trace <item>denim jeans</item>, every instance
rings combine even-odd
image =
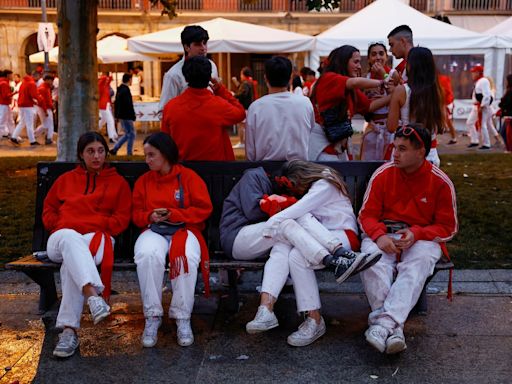
[[[132,120],[128,120],[120,119],[121,126],[126,133],[122,137],[113,148],[116,153],[122,145],[127,141],[128,142],[127,147],[127,155],[133,155],[133,146],[135,138],[135,134],[134,125]]]

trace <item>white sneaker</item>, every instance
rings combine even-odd
[[[365,334],[367,342],[380,352],[383,353],[386,349],[386,341],[388,337],[389,333],[387,329],[379,325],[374,325],[369,327]]]
[[[241,149],[245,148],[245,144],[240,142],[232,146],[232,148],[237,149]]]
[[[103,298],[98,296],[90,296],[87,301],[93,321],[95,325],[110,315],[110,308]]]
[[[190,319],[176,319],[177,331],[177,341],[178,345],[183,346],[183,347],[192,345],[194,341],[194,338],[190,323]]]
[[[77,335],[74,330],[69,328],[65,328],[63,332],[59,336],[59,340],[53,352],[54,356],[63,358],[72,356],[75,352],[79,345],[79,340]]]
[[[403,331],[400,327],[397,327],[386,340],[386,354],[394,354],[399,353],[407,349],[404,336]]]
[[[279,326],[278,321],[274,313],[270,311],[266,306],[262,305],[258,307],[257,313],[253,320],[246,324],[246,330],[248,334],[253,334],[266,331],[274,328]]]
[[[157,342],[157,336],[158,330],[162,322],[162,318],[159,316],[151,316],[146,318],[145,322],[145,326],[142,337],[142,341],[143,347],[150,348],[155,346]]]
[[[297,331],[288,336],[287,343],[292,346],[299,347],[306,346],[312,343],[319,338],[325,334],[326,330],[325,322],[322,316],[319,324],[313,318],[307,317],[303,323],[299,327]]]

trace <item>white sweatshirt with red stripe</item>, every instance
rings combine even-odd
[[[425,240],[443,243],[451,239],[458,232],[458,226],[455,189],[449,177],[437,167],[424,160],[423,165],[415,172],[408,174],[396,167],[393,162],[384,164],[373,174],[366,191],[358,219],[362,231],[375,241],[381,236],[387,233],[383,220],[391,220],[404,222],[408,224],[416,240]]]

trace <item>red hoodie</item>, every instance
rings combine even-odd
[[[132,219],[135,225],[141,228],[146,228],[150,225],[149,217],[155,208],[167,208],[170,212],[170,222],[184,222],[187,230],[191,231],[198,240],[201,248],[201,265],[206,295],[209,295],[209,255],[205,240],[201,232],[205,226],[204,222],[208,219],[212,211],[212,205],[205,182],[193,171],[179,164],[175,164],[167,175],[161,175],[155,171],[150,171],[139,177],[135,184],[133,194],[133,206]],[[182,264],[184,272],[188,273],[188,264],[185,252],[185,245],[188,234],[186,230],[182,229],[174,234],[169,253],[171,280],[180,274]],[[179,208],[180,200],[180,189],[177,175],[180,174],[183,191],[183,208]]]
[[[38,105],[41,103],[35,82],[33,78],[29,74],[23,77],[22,83],[19,90],[18,107],[32,107],[36,104],[36,100]]]
[[[226,127],[240,122],[245,119],[245,109],[234,96],[221,85],[213,94],[207,89],[188,88],[180,95],[168,102],[164,108],[161,126],[161,130],[171,135],[179,148],[179,160],[196,161],[231,161],[235,159],[232,147]]]
[[[12,95],[13,95],[11,91],[8,79],[5,77],[0,77],[0,105],[10,105],[12,100]]]
[[[51,93],[51,86],[44,82],[38,87],[38,89],[39,97],[42,102],[39,106],[44,110],[46,111],[48,109],[53,109],[53,103]]]
[[[107,104],[111,102],[110,91],[110,84],[112,80],[112,78],[104,75],[99,78],[98,82],[99,102],[99,108],[100,110],[104,110],[107,108]]]
[[[425,160],[423,164],[416,172],[408,174],[396,167],[393,162],[387,163],[380,167],[373,175],[369,182],[359,214],[358,221],[363,231],[374,241],[386,233],[386,228],[383,222],[384,219],[404,222],[409,224],[411,232],[413,232],[415,240],[425,240],[443,243],[451,239],[458,232],[458,227],[455,190],[451,181],[445,173]]]
[[[114,236],[119,234],[127,228],[130,221],[131,205],[131,192],[128,184],[124,178],[118,174],[115,168],[107,166],[97,174],[91,174],[78,165],[74,170],[67,172],[59,177],[52,186],[45,199],[43,210],[43,222],[46,229],[52,232],[65,228],[73,229],[82,234],[100,231]]]

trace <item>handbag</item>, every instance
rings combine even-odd
[[[185,223],[183,222],[174,223],[166,221],[164,221],[157,223],[153,223],[149,225],[150,230],[154,232],[163,236],[171,236],[175,234],[178,230],[185,227]],[[180,199],[179,200],[179,207],[184,209],[183,192],[183,187],[181,181],[181,174],[176,175],[178,179]]]
[[[350,118],[348,117],[346,101],[320,112],[323,122],[322,127],[328,141],[333,144],[352,136],[354,132],[352,127]]]

